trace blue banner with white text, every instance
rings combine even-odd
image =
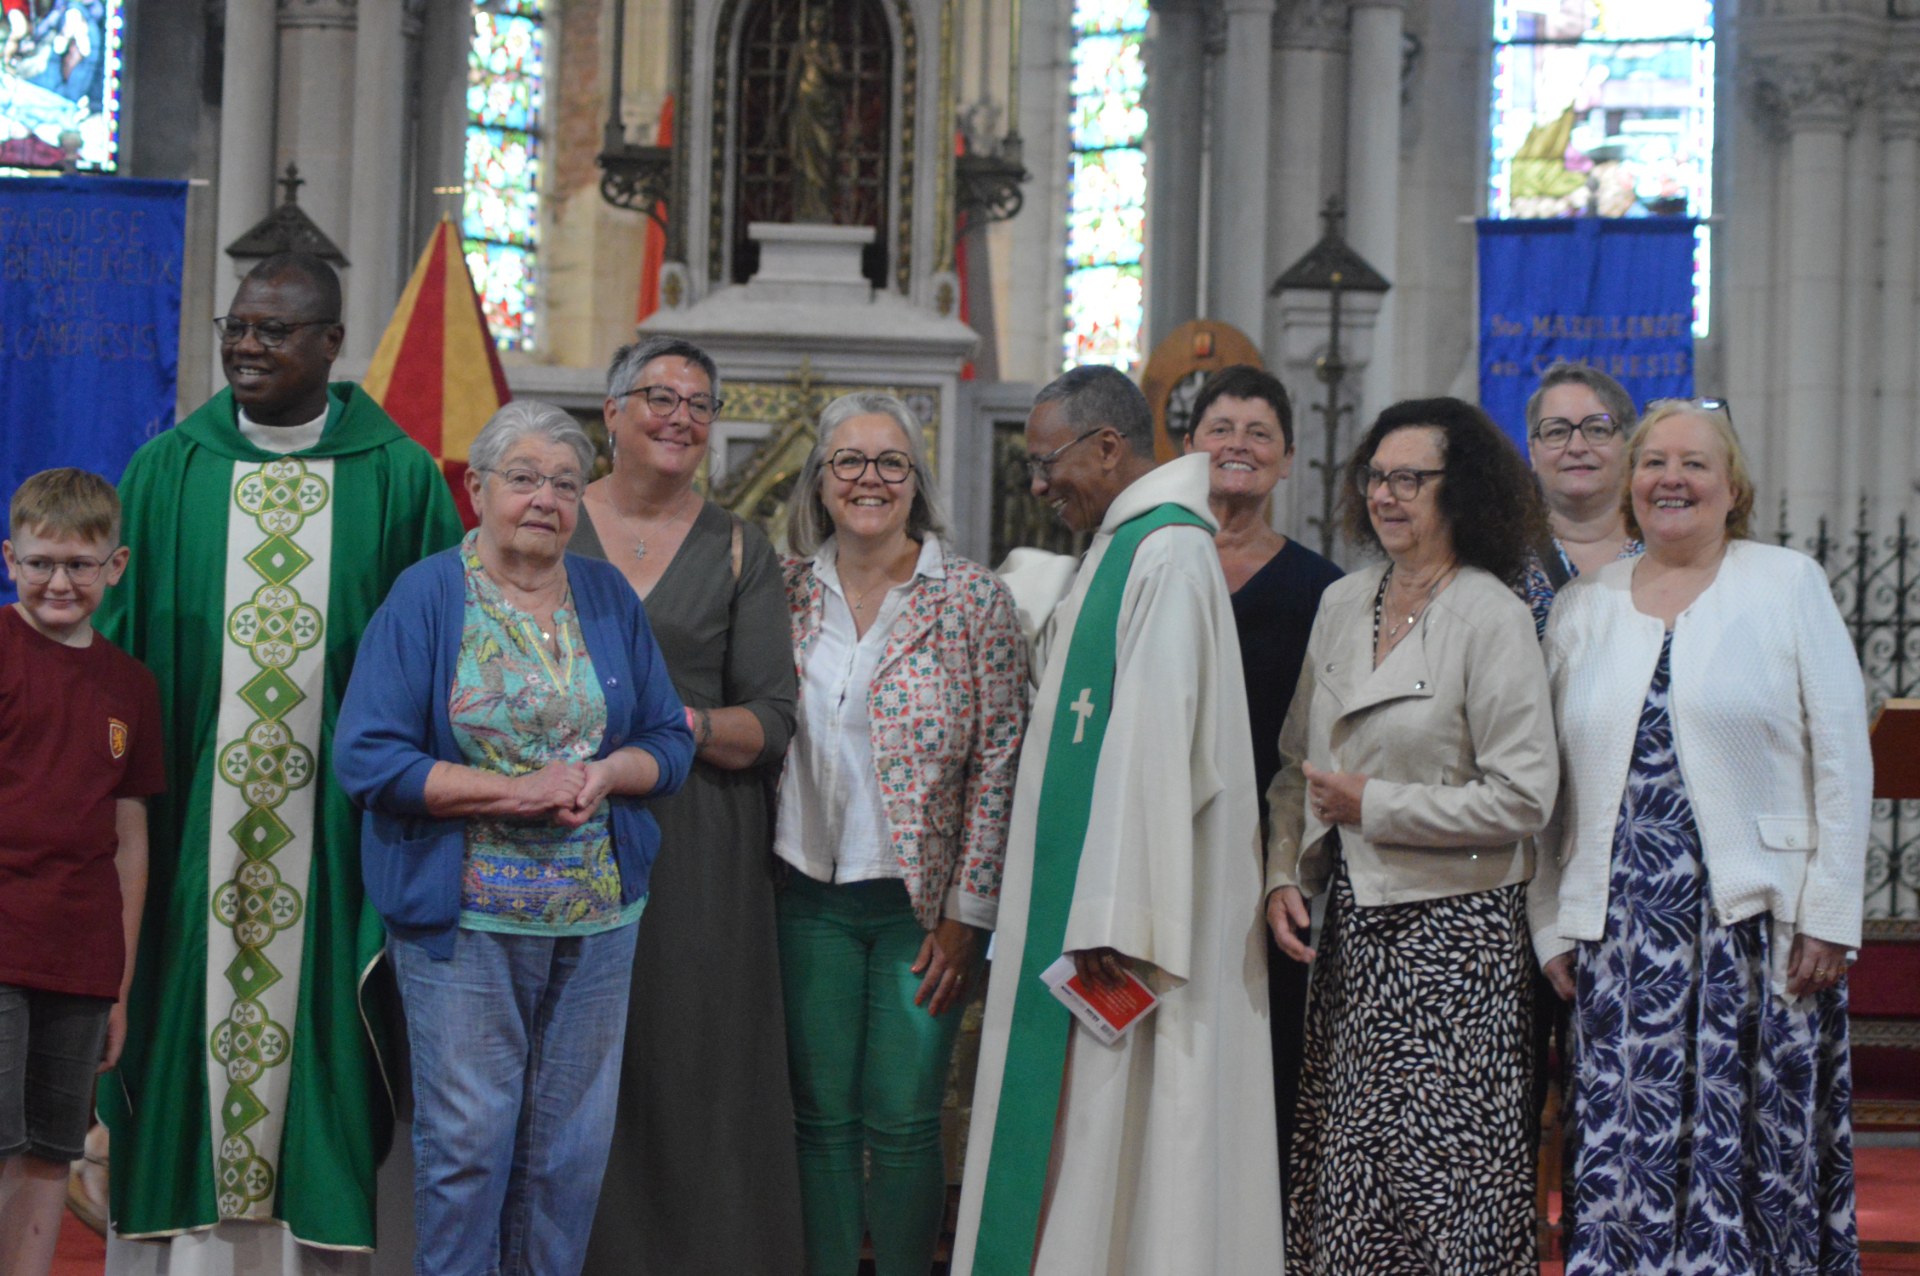
[[[9,503],[20,482],[38,470],[76,465],[117,481],[135,449],[174,424],[187,186],[182,182],[86,177],[0,179],[0,501]],[[10,583],[0,578],[0,604],[15,597]]]
[[[1480,314],[1480,391],[1482,407],[1525,449],[1525,405],[1542,372],[1555,361],[1585,362],[1616,378],[1642,409],[1651,399],[1693,396],[1693,282],[1696,221],[1687,217],[1616,219],[1483,219],[1478,222]]]

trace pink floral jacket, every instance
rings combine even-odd
[[[944,578],[918,577],[893,624],[868,697],[874,763],[891,842],[919,923],[930,930],[941,920],[948,894],[958,882],[960,920],[991,928],[997,908],[1018,756],[1027,717],[1028,656],[1011,595],[997,577],[977,564],[944,550]],[[809,559],[787,558],[785,572],[797,669],[804,685],[806,662],[820,626],[826,590]]]

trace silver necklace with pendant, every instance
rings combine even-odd
[[[648,552],[646,542],[638,524],[630,517],[621,512],[620,516],[635,532],[634,556],[636,560],[644,560]],[[686,510],[672,515],[661,527],[655,535],[662,535],[684,516]],[[697,493],[690,493],[698,503]]]

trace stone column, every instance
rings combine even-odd
[[[1200,252],[1205,67],[1204,63],[1205,7],[1203,0],[1154,0],[1147,44],[1148,168],[1149,208],[1145,262],[1146,331],[1143,335],[1143,357],[1175,328],[1197,316]]]
[[[1875,487],[1878,422],[1879,309],[1878,305],[1882,183],[1878,170],[1882,152],[1877,108],[1869,97],[1853,121],[1845,152],[1846,180],[1843,240],[1840,399],[1834,414],[1840,428],[1838,515],[1849,528],[1857,520],[1860,498]]]
[[[406,220],[402,201],[405,136],[406,41],[402,31],[403,0],[360,0],[354,44],[354,104],[350,174],[351,209],[347,226],[347,256],[353,267],[352,286],[347,295],[345,362],[361,368],[370,361],[399,293],[401,276],[400,227]]]
[[[1912,482],[1920,473],[1920,429],[1915,429],[1917,403],[1915,370],[1917,325],[1916,306],[1920,306],[1920,231],[1907,214],[1920,196],[1920,62],[1884,63],[1876,87],[1880,99],[1882,150],[1880,166],[1883,240],[1880,264],[1879,361],[1880,396],[1877,447],[1871,450],[1876,478],[1872,503],[1886,522],[1911,507],[1914,497]]]
[[[1784,120],[1768,104],[1750,79],[1740,86],[1737,99],[1750,109],[1726,110],[1732,144],[1732,189],[1716,201],[1720,208],[1738,208],[1740,217],[1724,221],[1713,230],[1717,304],[1712,321],[1726,352],[1726,386],[1696,383],[1697,391],[1710,394],[1724,391],[1754,401],[1757,411],[1751,423],[1743,410],[1740,431],[1759,490],[1756,514],[1769,534],[1775,530],[1779,505],[1778,486],[1783,468],[1772,459],[1784,401],[1778,393],[1777,329],[1784,318],[1782,272],[1778,267],[1776,224],[1784,159]]]
[[[1266,286],[1270,281],[1266,263],[1267,173],[1269,158],[1269,113],[1262,107],[1268,102],[1273,61],[1272,34],[1274,0],[1224,0],[1225,40],[1219,63],[1220,91],[1215,100],[1225,106],[1213,115],[1209,171],[1208,316],[1239,328],[1258,346],[1262,345]]]
[[[1368,0],[1352,8],[1348,80],[1347,239],[1364,259],[1392,281],[1398,273],[1398,215],[1399,211],[1403,8],[1396,0]],[[1395,377],[1395,306],[1392,292],[1382,302],[1369,358],[1362,376],[1361,418],[1370,418],[1397,396]]]
[[[1274,21],[1274,68],[1270,86],[1271,118],[1264,288],[1315,245],[1322,231],[1319,214],[1328,192],[1328,124],[1341,118],[1330,106],[1346,41],[1346,9],[1334,0],[1293,0],[1281,8]],[[1305,461],[1320,449],[1319,415],[1310,408],[1322,391],[1309,362],[1290,357],[1280,297],[1266,297],[1262,351],[1269,370],[1282,379],[1294,400],[1296,457],[1290,479],[1276,487],[1268,514],[1272,526],[1290,536],[1308,536],[1305,517],[1319,508],[1311,493],[1318,483]]]
[[[216,313],[224,313],[235,287],[224,249],[265,217],[272,207],[274,116],[277,67],[275,0],[228,0],[226,16],[217,192],[213,302]],[[210,367],[210,385],[215,392],[226,384],[216,356]]]
[[[349,154],[355,135],[356,101],[354,35],[356,0],[280,0],[278,121],[275,169],[282,172],[288,162],[296,163],[308,184],[300,188],[299,203],[316,225],[337,244],[346,240],[352,199]],[[391,131],[405,128],[403,115],[374,121]]]
[[[1754,59],[1762,91],[1784,113],[1788,134],[1786,150],[1786,328],[1785,411],[1780,422],[1782,443],[1773,459],[1785,469],[1781,476],[1789,525],[1803,536],[1818,518],[1840,513],[1840,456],[1846,423],[1838,418],[1843,398],[1841,344],[1843,304],[1843,245],[1837,230],[1845,224],[1847,136],[1865,77],[1853,59],[1841,54]]]

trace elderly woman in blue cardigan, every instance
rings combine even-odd
[[[565,554],[594,452],[579,425],[556,407],[518,400],[499,411],[474,440],[466,482],[480,525],[459,544],[404,572],[366,630],[339,719],[335,769],[345,789],[365,809],[362,859],[368,894],[383,918],[409,1028],[415,1105],[417,1271],[437,1273],[578,1273],[608,1152],[636,930],[660,836],[643,800],[678,789],[690,767],[694,741],[639,601],[613,566]]]

